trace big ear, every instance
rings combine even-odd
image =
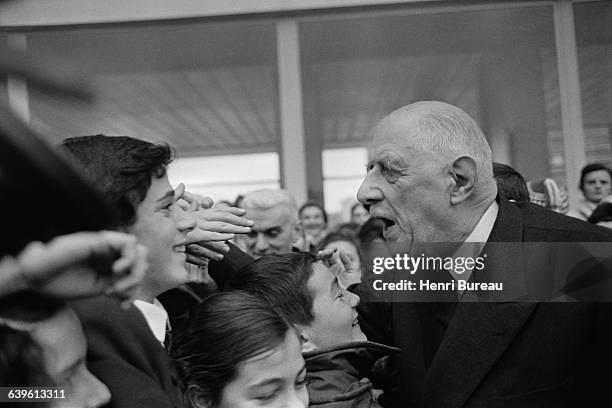
[[[452,206],[458,204],[466,200],[473,193],[477,180],[477,165],[475,160],[470,156],[464,155],[456,158],[452,163],[450,169],[451,176],[454,182],[451,191],[450,197]]]
[[[309,326],[299,325],[295,325],[296,330],[300,341],[301,347],[301,353],[312,351],[317,348],[313,341],[312,330]]]
[[[192,384],[187,387],[187,397],[189,401],[190,406],[200,408],[213,408],[213,406],[209,393],[201,387],[197,385]]]

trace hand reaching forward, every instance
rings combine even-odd
[[[224,254],[230,250],[225,241],[233,239],[236,234],[245,234],[250,232],[254,222],[243,217],[247,210],[235,207],[212,207],[212,199],[184,192],[182,198],[188,205],[187,210],[192,212],[197,222],[197,227],[187,235],[190,243],[187,247],[187,262],[201,266],[206,266],[209,260],[222,260]]]
[[[102,293],[118,297],[127,308],[138,291],[142,279],[148,267],[146,260],[147,249],[138,244],[135,237],[124,233],[109,231],[100,232],[81,232],[57,237],[46,244],[39,242],[30,243],[15,259],[7,257],[0,262],[0,295],[22,290],[34,290],[58,297],[68,299],[92,296]]]

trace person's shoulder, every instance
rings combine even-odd
[[[612,242],[612,231],[608,229],[562,214],[552,211],[531,203],[515,203],[516,207],[520,210],[522,215],[525,240],[556,240],[560,242]]]
[[[126,310],[121,307],[119,302],[105,296],[99,296],[70,303],[77,314],[81,322],[89,344],[90,349],[110,350],[125,349],[143,350],[150,349],[158,351],[160,345],[153,335],[142,313],[133,304]]]
[[[178,401],[180,400],[178,388],[172,389],[164,389],[155,377],[124,361],[114,358],[105,358],[88,362],[88,368],[107,385],[112,394],[112,400],[108,407],[163,408],[174,408],[180,405]]]
[[[113,325],[118,325],[124,321],[128,321],[133,322],[140,314],[133,304],[127,309],[122,308],[118,300],[104,295],[73,301],[70,304],[82,320],[102,322],[106,322]]]

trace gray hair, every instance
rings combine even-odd
[[[247,210],[251,209],[258,210],[268,210],[279,206],[283,206],[287,209],[293,223],[298,221],[298,210],[296,201],[292,195],[287,191],[283,189],[259,189],[251,192],[245,195],[241,203],[241,207]]]
[[[437,153],[444,156],[465,154],[471,156],[476,162],[478,171],[477,176],[481,184],[493,183],[492,154],[490,147],[482,131],[478,125],[469,115],[459,108],[442,102],[432,101],[421,101],[403,107],[393,112],[380,122],[379,128],[387,128],[389,119],[395,119],[408,124],[406,131],[406,139],[410,139],[410,147],[427,152]]]

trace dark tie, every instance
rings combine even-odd
[[[167,324],[166,333],[164,341],[164,346],[167,351],[170,351],[172,344],[172,330],[171,330],[169,322]]]

